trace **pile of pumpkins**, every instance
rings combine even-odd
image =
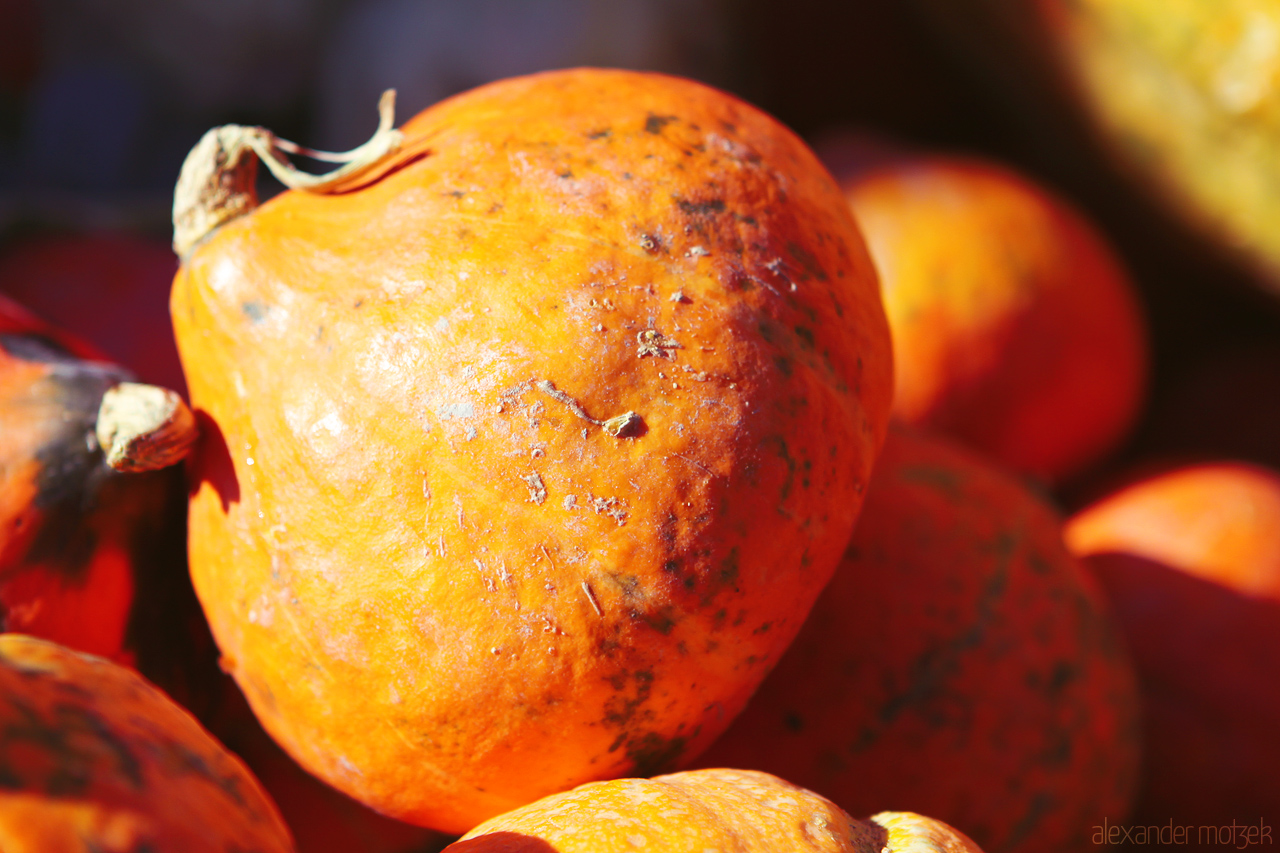
[[[1253,534],[1280,521],[1280,476],[1256,466],[1206,465],[1138,475],[1065,520],[1044,496],[1116,450],[1142,410],[1149,365],[1143,314],[1125,269],[1096,229],[1061,199],[1003,166],[858,142],[835,177],[793,133],[745,102],[697,83],[655,74],[580,68],[506,80],[445,100],[397,128],[389,95],[376,134],[327,176],[298,171],[289,156],[311,153],[258,127],[217,127],[194,148],[178,181],[173,218],[179,264],[168,302],[177,352],[158,331],[166,295],[129,289],[52,300],[35,257],[1,272],[0,321],[0,826],[0,849],[23,850],[412,850],[615,850],[1086,851],[1142,821],[1252,817],[1275,803],[1272,677],[1279,540]],[[261,163],[291,189],[260,205],[254,188]],[[1194,780],[1234,774],[1220,805],[1204,801]]]

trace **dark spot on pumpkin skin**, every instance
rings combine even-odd
[[[33,396],[44,397],[62,417],[52,435],[35,453],[37,468],[32,518],[40,519],[23,559],[30,564],[41,563],[69,580],[82,579],[97,546],[96,517],[113,512],[103,501],[104,495],[127,492],[127,478],[110,470],[103,462],[102,454],[92,437],[102,394],[111,386],[131,376],[122,369],[72,360],[65,370],[40,380],[32,388]]]
[[[724,212],[726,206],[723,199],[717,198],[704,201],[693,201],[674,196],[673,197],[679,210],[686,215],[698,217],[705,217]]]
[[[677,117],[673,115],[659,115],[651,113],[646,118],[644,128],[645,132],[656,135],[661,134],[664,128],[669,124],[677,120]]]
[[[646,777],[667,772],[673,769],[684,751],[687,742],[685,737],[667,738],[655,732],[648,732],[626,741],[626,754],[633,767],[630,775],[637,777]]]
[[[772,621],[766,621],[752,631],[753,635],[759,635],[767,633],[772,627]]]
[[[612,132],[611,128],[604,128],[589,132],[586,135],[587,138],[593,140],[598,140],[607,138],[611,136]]]
[[[253,324],[258,324],[265,318],[266,312],[266,308],[260,301],[243,301],[240,306],[241,311],[249,320]]]
[[[797,243],[790,241],[786,245],[786,250],[804,269],[809,276],[824,282],[828,280],[828,275],[818,262],[816,257],[806,249]]]
[[[19,360],[35,363],[64,364],[77,364],[83,362],[52,337],[37,333],[0,333],[0,346],[10,355]]]
[[[604,722],[609,725],[624,727],[637,717],[638,710],[650,699],[655,675],[649,670],[641,670],[629,673],[620,673],[610,676],[607,680],[611,687],[621,695],[611,697],[605,706]],[[630,696],[624,695],[629,680],[634,681],[634,694]]]
[[[783,715],[783,723],[785,728],[791,732],[799,732],[803,730],[805,725],[803,718],[796,711],[789,711]]]
[[[929,719],[927,712],[929,704],[947,696],[946,681],[962,669],[964,655],[985,643],[988,629],[996,618],[996,610],[1007,589],[1012,560],[1019,540],[1011,534],[1005,533],[998,536],[989,549],[994,558],[994,565],[974,607],[975,616],[967,628],[944,641],[927,647],[911,664],[906,685],[888,697],[876,714],[880,727],[888,726],[910,708],[916,708],[931,723],[940,721]],[[878,731],[865,728],[851,748],[856,753],[878,738]]]
[[[19,719],[8,722],[0,730],[0,787],[16,781],[14,788],[29,788],[35,780],[23,776],[31,771],[11,767],[10,751],[18,745],[28,745],[51,753],[54,757],[52,770],[44,781],[44,791],[51,796],[74,796],[84,792],[99,772],[104,759],[110,763],[112,773],[140,792],[144,787],[141,764],[129,745],[117,735],[97,713],[80,705],[58,704],[52,708],[51,718],[47,718],[19,697],[11,696],[5,699]]]
[[[900,469],[899,479],[907,483],[927,486],[943,494],[951,504],[961,504],[964,500],[964,480],[961,474],[946,466],[919,465],[917,466],[905,466]]]
[[[776,356],[774,359],[774,364],[784,376],[790,377],[792,374],[792,366],[790,360],[784,356]]]

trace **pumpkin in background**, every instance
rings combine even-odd
[[[128,372],[96,356],[91,349],[41,323],[13,303],[0,297],[0,476],[0,612],[5,630],[35,634],[93,654],[125,661],[134,659],[126,649],[126,632],[135,591],[132,553],[156,533],[154,519],[163,516],[166,488],[163,475],[134,478],[107,469],[93,436],[101,399],[107,389],[129,378]]]
[[[207,413],[209,430],[193,465],[189,552],[194,583],[225,661],[267,730],[308,770],[382,813],[446,831],[465,831],[487,817],[592,779],[649,774],[689,761],[730,722],[793,636],[842,553],[888,419],[891,350],[871,264],[839,188],[797,137],[747,104],[702,85],[662,75],[583,69],[506,80],[439,103],[390,136],[388,115],[371,146],[401,145],[331,193],[285,192],[255,210],[248,172],[200,171],[201,156],[230,169],[248,146],[274,157],[280,143],[257,129],[223,128],[206,136],[187,163],[175,202],[176,242],[184,256],[170,305],[193,404]]]
[[[717,768],[681,772],[649,779],[623,779],[585,784],[570,791],[553,795],[483,823],[445,850],[457,853],[610,853],[617,850],[646,848],[679,853],[704,853],[709,850],[758,851],[821,851],[835,853],[982,853],[976,844],[947,825],[912,813],[884,813],[858,821],[828,799],[764,772]]]
[[[894,414],[905,422],[953,435],[1010,467],[1048,481],[1061,481],[1081,472],[1119,444],[1137,417],[1145,392],[1147,348],[1143,316],[1127,274],[1100,234],[1070,206],[1030,181],[1004,168],[977,161],[926,155],[887,157],[881,151],[867,168],[844,174],[841,180],[881,277],[885,308],[893,335],[895,367]]]
[[[1138,773],[1138,711],[1134,675],[1097,588],[1063,544],[1059,517],[1023,485],[976,456],[935,438],[896,428],[889,434],[849,550],[794,643],[725,735],[699,760],[703,765],[755,766],[821,793],[852,813],[911,808],[944,820],[992,851],[1086,851],[1092,849],[1092,825],[1125,819]]]
[[[29,636],[5,634],[0,635],[0,767],[5,781],[0,791],[0,848],[9,853],[122,853],[141,850],[221,853],[228,850],[285,853],[293,849],[287,828],[253,776],[187,713],[133,670]]]
[[[92,344],[114,362],[125,367],[142,380],[186,393],[168,311],[168,293],[177,264],[172,248],[162,242],[121,234],[37,236],[10,244],[0,254],[0,294],[7,295],[48,322]]]
[[[1279,0],[1223,0],[1210,4],[1189,0],[1041,0],[1034,8],[1032,31],[1049,48],[1045,52],[1078,109],[1101,135],[1117,160],[1178,214],[1252,266],[1275,293],[1280,287],[1280,165],[1274,153],[1280,144],[1280,6]]]
[[[1280,813],[1280,782],[1274,770],[1280,762],[1280,688],[1274,675],[1280,668],[1280,472],[1259,466],[1228,462],[1205,462],[1138,476],[1075,514],[1066,527],[1067,543],[1086,560],[1107,591],[1134,656],[1143,692],[1146,758],[1135,823],[1225,825],[1234,820],[1253,821]]]
[[[205,711],[211,697],[197,670],[213,665],[215,650],[186,575],[184,525],[185,485],[179,469],[122,474],[108,467],[95,433],[104,394],[132,376],[79,340],[45,323],[0,295],[0,628],[47,638],[67,646],[135,666],[192,710]]]
[[[947,45],[960,53],[977,79],[1003,98],[1035,142],[1033,157],[1052,153],[1060,170],[1079,172],[1080,161],[1097,160],[1092,149],[1099,149],[1161,206],[1250,268],[1273,295],[1280,292],[1280,166],[1274,153],[1280,142],[1280,2],[1276,0],[1067,0],[973,0],[960,14],[949,0],[909,0]]]

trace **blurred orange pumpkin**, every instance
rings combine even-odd
[[[705,765],[751,766],[782,776],[829,797],[851,813],[910,808],[944,820],[989,849],[1007,851],[1085,851],[1092,848],[1092,825],[1125,819],[1138,773],[1138,713],[1135,677],[1097,588],[1063,545],[1060,518],[1023,485],[981,459],[944,441],[899,428],[890,432],[845,559],[789,650],[727,732],[699,761]]]
[[[881,155],[870,166],[843,176],[843,185],[879,272],[893,339],[896,377],[894,415],[906,422],[952,435],[1012,468],[1055,483],[1078,474],[1119,445],[1136,419],[1144,399],[1148,355],[1143,315],[1125,270],[1100,234],[1067,203],[1013,171],[980,161],[929,155]]]
[[[89,853],[93,851],[183,850],[192,853],[220,853],[231,850],[289,853],[293,849],[289,834],[274,806],[252,775],[190,716],[149,683],[127,668],[45,641],[17,634],[0,634],[0,768],[5,783],[0,787],[0,848],[9,853]]]
[[[1222,826],[1233,821],[1252,822],[1280,813],[1280,780],[1274,770],[1280,762],[1280,688],[1274,675],[1280,668],[1280,474],[1265,467],[1228,462],[1206,462],[1140,475],[1076,513],[1066,525],[1067,544],[1090,565],[1109,595],[1134,656],[1143,691],[1146,752],[1142,791],[1134,821]]]

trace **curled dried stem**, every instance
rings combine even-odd
[[[289,188],[321,193],[329,192],[350,179],[364,173],[401,147],[404,135],[394,128],[395,90],[386,90],[379,101],[379,127],[366,143],[346,153],[314,151],[278,137],[264,127],[225,125],[211,129],[202,137],[184,161],[175,190],[173,214],[175,252],[184,259],[193,246],[223,223],[252,211],[259,204],[255,186],[259,162],[264,163],[276,178]],[[323,161],[342,163],[336,170],[318,175],[300,171],[287,160],[285,153],[299,154]]]

